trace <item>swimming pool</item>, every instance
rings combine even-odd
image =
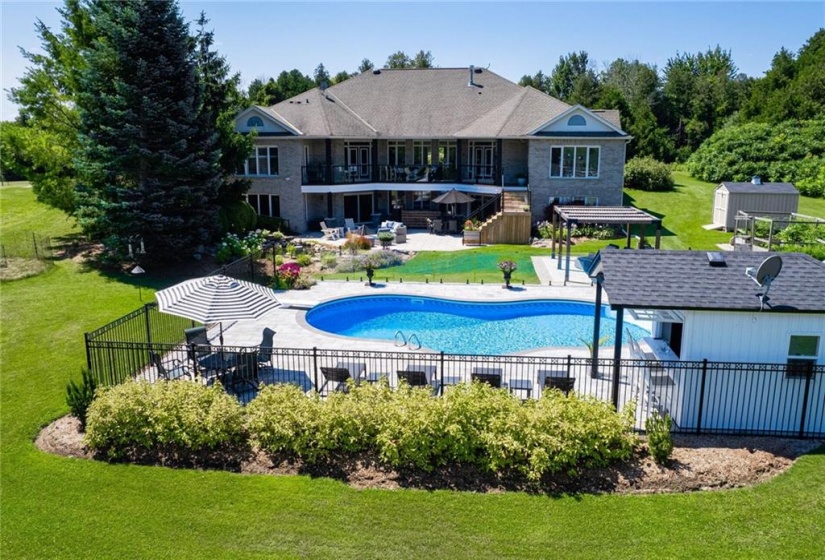
[[[585,346],[583,340],[593,340],[594,304],[567,300],[532,300],[501,302],[469,302],[417,296],[391,295],[379,295],[344,298],[321,304],[306,312],[306,322],[313,327],[331,333],[350,337],[394,340],[399,330],[408,338],[415,333],[423,348],[451,353],[481,354],[486,355],[510,354],[543,347]],[[615,332],[615,316],[606,306],[602,306],[601,336],[609,337],[606,345],[613,344]],[[635,325],[625,324],[636,338],[650,336],[647,331]]]

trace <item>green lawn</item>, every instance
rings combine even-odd
[[[40,427],[68,411],[64,401],[65,382],[84,364],[82,334],[139,306],[135,287],[63,260],[44,275],[2,284],[0,351],[0,557],[5,558],[356,558],[607,558],[820,558],[825,542],[825,450],[803,457],[788,473],[752,489],[674,495],[622,496],[533,496],[515,493],[489,495],[451,492],[354,490],[336,481],[299,476],[277,477],[107,464],[52,456],[39,452],[32,443]],[[6,235],[13,229],[5,219],[27,206],[42,224],[53,224],[53,236],[73,231],[61,215],[32,202],[30,191],[0,188],[0,215]],[[31,221],[22,219],[14,227],[30,228]]]
[[[531,256],[549,255],[548,250],[522,245],[496,245],[475,249],[447,252],[421,251],[410,261],[399,266],[376,270],[375,280],[430,282],[439,282],[502,283],[502,274],[496,265],[500,260],[507,259],[515,261],[519,267],[513,274],[513,283],[538,283],[538,279],[533,268]],[[323,274],[324,279],[338,279],[364,277],[364,271],[354,273]]]

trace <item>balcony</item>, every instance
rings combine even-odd
[[[376,182],[381,183],[461,183],[497,185],[492,165],[475,166],[431,165],[392,166],[388,165],[370,165],[328,166],[322,164],[318,165],[302,166],[302,185],[333,185]]]

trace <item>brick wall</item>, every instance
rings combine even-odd
[[[622,206],[622,194],[625,152],[625,141],[621,139],[591,141],[579,139],[548,139],[546,140],[530,140],[528,152],[529,166],[529,182],[532,193],[532,212],[534,221],[544,219],[544,209],[549,203],[550,197],[598,197],[598,204],[602,206]],[[565,145],[586,146],[600,146],[599,178],[550,178],[551,147]]]
[[[301,193],[301,169],[304,159],[303,141],[294,139],[276,138],[258,138],[255,142],[255,146],[278,146],[279,175],[275,177],[250,177],[252,183],[248,194],[263,194],[278,195],[280,204],[281,217],[287,219],[292,229],[300,232],[307,228],[305,213],[304,197]]]

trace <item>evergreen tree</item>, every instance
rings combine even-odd
[[[323,63],[319,63],[314,72],[313,79],[314,77],[314,85],[319,87],[323,84],[330,85],[331,79],[329,72],[326,69]]]
[[[218,134],[201,109],[203,103],[197,77],[194,51],[195,45],[173,0],[91,0],[90,9],[99,36],[86,53],[87,66],[81,73],[78,101],[81,117],[80,135],[83,148],[82,188],[83,198],[79,218],[85,229],[107,237],[107,248],[117,251],[131,235],[142,235],[149,260],[178,260],[193,254],[198,246],[213,239],[217,231],[217,197],[220,180]]]

